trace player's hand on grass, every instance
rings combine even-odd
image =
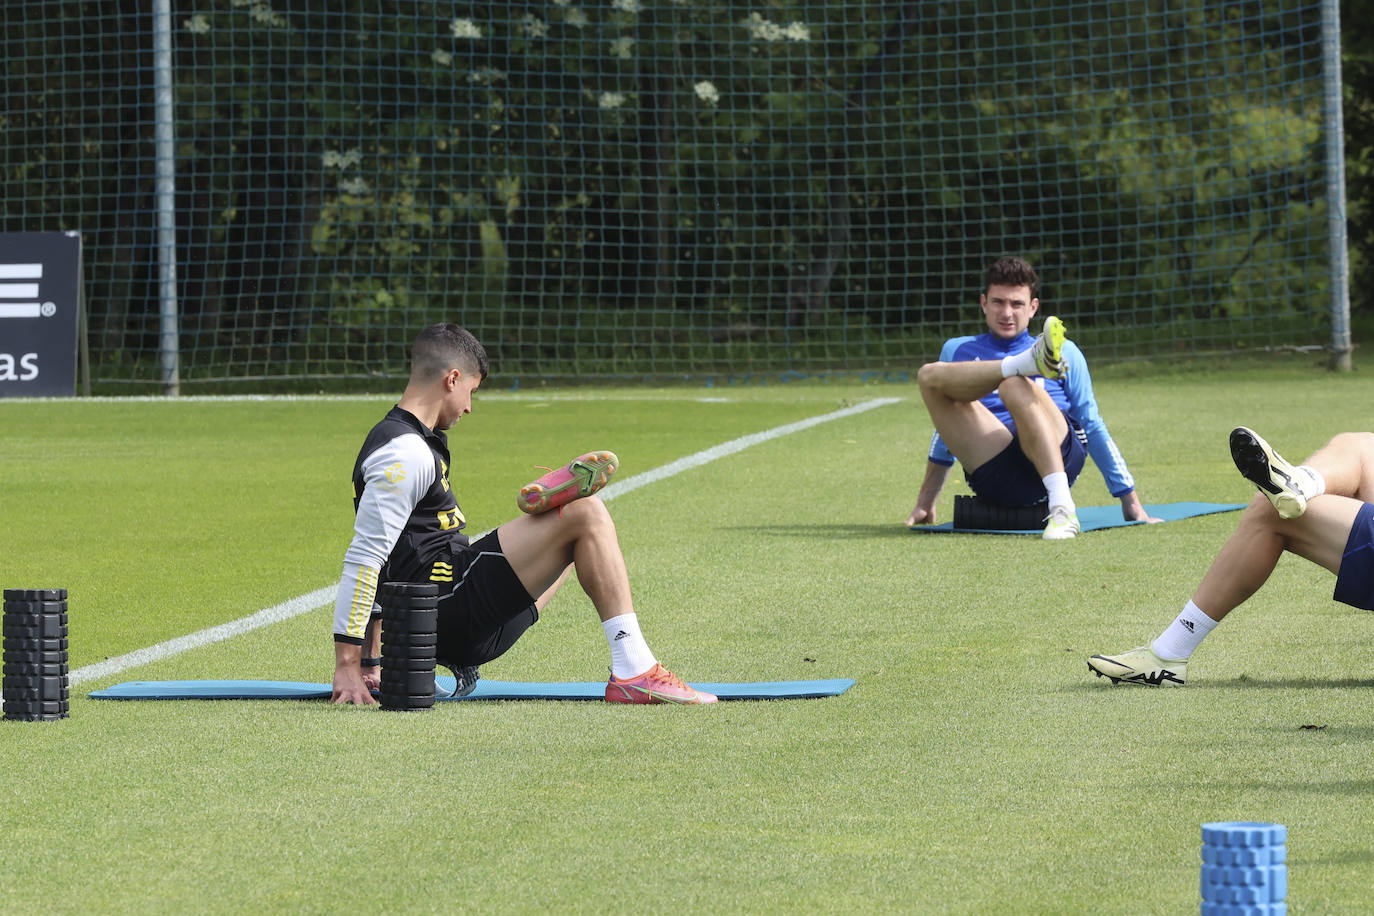
[[[370,690],[366,684],[360,667],[336,667],[333,683],[331,702],[338,704],[375,705],[377,701],[373,697]]]
[[[934,506],[927,507],[917,504],[911,512],[906,522],[907,527],[913,527],[918,525],[933,524],[936,522],[936,511]]]
[[[1150,516],[1141,503],[1137,494],[1133,491],[1121,497],[1123,519],[1127,521],[1143,521],[1151,524],[1162,523],[1163,519]]]

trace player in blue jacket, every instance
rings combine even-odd
[[[1031,338],[1027,329],[1039,308],[1037,275],[1029,262],[1017,257],[1003,257],[986,270],[980,303],[989,330],[985,334],[948,339],[938,361],[922,366],[917,375],[920,390],[935,429],[918,500],[906,522],[908,526],[934,523],[936,502],[956,458],[963,464],[967,481],[978,498],[1004,506],[1046,505],[1045,539],[1073,538],[1080,528],[1070,489],[1089,454],[1103,475],[1110,493],[1121,501],[1124,519],[1154,522],[1141,505],[1133,479],[1097,408],[1087,363],[1080,349],[1066,338],[1063,323],[1055,316],[1046,317],[1040,338]]]

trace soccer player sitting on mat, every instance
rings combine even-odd
[[[353,467],[355,529],[345,556],[334,616],[335,668],[332,697],[334,703],[373,704],[371,688],[379,686],[380,617],[373,612],[378,583],[390,581],[439,583],[437,663],[455,671],[460,693],[470,692],[477,678],[477,667],[504,654],[531,625],[572,570],[594,605],[610,646],[612,663],[604,698],[609,702],[703,704],[716,702],[716,696],[695,690],[659,664],[640,631],[614,522],[601,499],[592,497],[617,468],[617,457],[607,450],[587,454],[523,487],[517,499],[523,514],[472,543],[462,532],[466,522],[449,484],[450,455],[445,431],[471,410],[472,395],[489,371],[488,355],[472,334],[455,324],[439,323],[423,330],[413,344],[411,376],[399,403],[369,432]]]
[[[1374,433],[1341,432],[1299,466],[1289,464],[1252,430],[1240,426],[1230,433],[1230,451],[1239,472],[1259,488],[1235,530],[1213,561],[1193,595],[1176,618],[1152,643],[1115,656],[1095,655],[1088,659],[1088,669],[1117,683],[1153,686],[1183,686],[1188,659],[1203,639],[1231,611],[1253,595],[1268,579],[1285,549],[1337,574],[1333,600],[1374,611],[1374,469]]]
[[[937,500],[956,458],[963,465],[968,484],[979,499],[996,505],[1015,507],[1045,504],[1045,539],[1064,539],[1076,536],[1080,527],[1070,490],[1089,453],[1103,475],[1110,493],[1120,499],[1125,520],[1160,521],[1147,515],[1136,493],[1133,479],[1097,408],[1087,363],[1079,347],[1065,339],[1064,323],[1052,316],[1045,319],[1040,337],[1032,338],[1027,330],[1039,307],[1037,274],[1028,262],[1018,257],[1003,257],[986,270],[980,304],[989,330],[981,335],[952,338],[943,345],[939,361],[923,365],[917,374],[920,390],[935,429],[917,502],[905,523],[909,526],[935,523]]]

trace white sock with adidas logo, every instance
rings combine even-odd
[[[1176,619],[1151,645],[1151,649],[1160,659],[1187,660],[1201,641],[1219,623],[1206,614],[1190,599]]]
[[[618,678],[629,678],[645,673],[657,663],[657,659],[649,648],[641,632],[636,614],[632,612],[601,621],[611,651],[613,675]]]

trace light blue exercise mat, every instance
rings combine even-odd
[[[1170,522],[1198,516],[1232,511],[1243,509],[1246,503],[1175,502],[1177,503],[1144,505],[1148,515]],[[1105,506],[1078,507],[1077,512],[1082,532],[1147,524],[1140,521],[1126,521],[1122,517],[1120,504]],[[963,533],[1021,535],[1030,534],[1039,535],[1043,533],[1043,527],[1031,529],[993,529],[953,528],[953,521],[932,526],[920,525],[908,528],[915,533]]]
[[[179,681],[137,681],[121,683],[89,694],[91,698],[116,700],[235,699],[329,699],[332,694],[332,685],[303,682],[258,680],[183,680]],[[604,700],[605,682],[562,682],[542,683],[479,679],[473,691],[464,697],[445,696],[454,689],[454,678],[440,675],[436,680],[436,700]],[[730,683],[691,682],[693,687],[715,694],[722,700],[762,700],[818,698],[842,694],[856,683],[854,679],[843,679]]]

